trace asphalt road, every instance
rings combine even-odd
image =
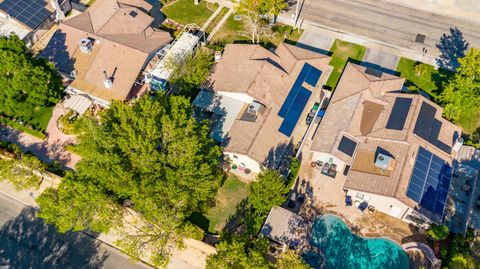
[[[450,27],[457,27],[463,34],[470,46],[476,47],[480,47],[480,25],[476,25],[470,22],[424,11],[414,9],[380,0],[305,0],[300,16],[305,22],[314,25],[320,25],[332,29],[339,30],[346,33],[353,34],[384,42],[399,47],[410,49],[421,53],[424,47],[428,50],[427,54],[436,55],[438,52],[436,45],[443,34],[450,34]],[[417,34],[421,34],[425,35],[425,40],[424,44],[419,44],[415,42]]]
[[[74,268],[91,269],[95,268],[128,269],[140,269],[151,268],[139,263],[132,263],[126,255],[117,250],[95,240],[90,237],[80,233],[69,233],[63,234],[57,233],[54,227],[47,225],[40,219],[34,217],[35,210],[20,203],[0,193],[0,268],[25,269],[47,269],[58,268],[65,269]]]

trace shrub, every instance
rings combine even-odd
[[[427,235],[432,239],[436,241],[444,240],[448,237],[449,233],[449,231],[448,226],[444,224],[439,226],[434,224],[432,224],[427,232]]]

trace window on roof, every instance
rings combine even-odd
[[[345,136],[343,136],[339,144],[338,149],[340,151],[348,155],[349,156],[353,156],[354,153],[357,145],[357,142],[356,142],[349,138]]]

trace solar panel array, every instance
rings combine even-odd
[[[436,119],[435,117],[437,109],[431,105],[424,101],[422,104],[413,132],[415,134],[425,140],[436,146],[440,149],[444,151],[449,154],[451,153],[451,146],[447,145],[440,141],[438,139],[442,126],[442,122]]]
[[[309,99],[311,95],[311,91],[310,91],[303,87],[302,87],[295,99],[290,109],[284,119],[279,129],[279,131],[287,136],[291,135]]]
[[[412,100],[411,98],[405,98],[400,97],[396,98],[391,112],[386,126],[387,129],[398,130],[403,130],[407,116],[411,106]]]
[[[425,209],[437,216],[438,218],[442,218],[445,208],[449,187],[452,177],[452,170],[449,164],[439,157],[421,146],[419,149],[412,174],[407,191],[407,196],[418,203],[422,209]]]
[[[354,156],[352,155],[354,154],[357,144],[358,143],[345,136],[343,136],[339,144],[338,149],[339,150],[344,153],[350,156]]]
[[[4,12],[32,29],[36,29],[40,24],[53,13],[47,9],[46,10],[47,1],[43,0],[5,0],[0,3],[0,9]]]
[[[305,63],[300,72],[296,80],[283,103],[278,113],[279,116],[285,118],[281,125],[279,129],[280,132],[288,136],[291,135],[307,103],[312,93],[301,85],[305,82],[315,87],[319,80],[321,75],[321,71],[309,64]]]

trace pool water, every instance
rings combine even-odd
[[[312,230],[312,237],[310,243],[313,249],[318,248],[321,253],[317,253],[313,251],[306,253],[303,258],[314,268],[319,268],[320,264],[324,264],[324,269],[370,269],[377,268],[400,269],[409,268],[409,260],[406,254],[400,246],[390,240],[382,238],[363,238],[353,234],[347,225],[339,218],[333,215],[325,215],[315,220]]]

